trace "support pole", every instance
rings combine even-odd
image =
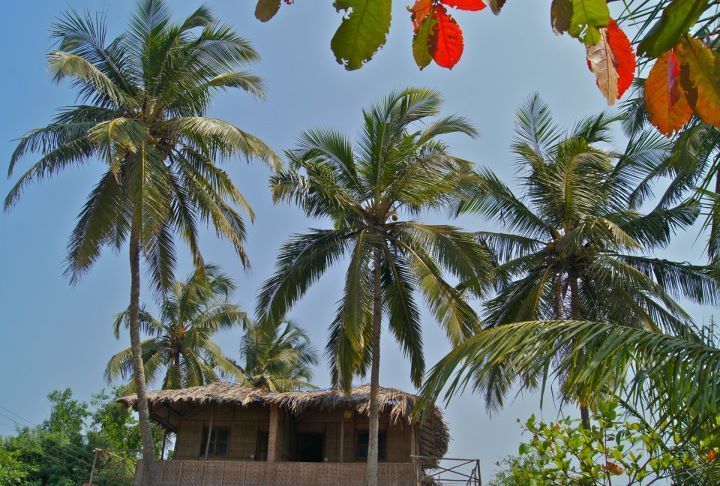
[[[417,443],[415,429],[415,425],[413,422],[410,426],[411,428],[411,453],[416,480],[416,485],[419,486],[421,485],[421,460],[417,457],[418,453],[417,448]]]
[[[98,458],[98,453],[101,452],[101,449],[96,448],[94,449],[93,450],[94,456],[91,469],[89,481],[89,485],[92,486],[93,484],[94,475],[96,466],[97,456]]]
[[[268,445],[267,462],[275,462],[277,459],[277,453],[279,434],[279,410],[277,406],[273,404],[270,411],[269,434]]]
[[[343,464],[344,461],[344,421],[345,423],[344,416],[344,410],[340,420],[340,429],[339,448],[338,461]]]
[[[204,457],[205,460],[207,461],[209,453],[209,450],[212,432],[214,415],[214,404],[211,408],[211,413],[210,420],[206,442]]]

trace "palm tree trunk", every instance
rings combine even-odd
[[[379,424],[379,412],[378,407],[380,351],[380,343],[382,316],[381,273],[381,251],[377,248],[374,253],[373,314],[372,360],[371,365],[370,388],[369,419],[367,464],[367,486],[378,486]]]
[[[571,313],[571,319],[576,321],[581,320],[581,316],[578,280],[577,276],[573,274],[570,279]],[[581,422],[584,429],[589,430],[590,428],[590,421],[588,407],[581,401],[580,406]]]
[[[130,336],[132,356],[134,371],[134,380],[136,389],[140,431],[143,447],[143,461],[145,469],[143,484],[157,485],[158,465],[155,460],[146,390],[146,383],[141,348],[139,313],[140,303],[140,270],[139,266],[140,254],[140,234],[137,222],[133,221],[130,235],[129,250],[131,280],[130,303]]]

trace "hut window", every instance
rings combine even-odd
[[[357,443],[356,447],[358,459],[367,459],[369,440],[369,433],[366,431],[359,431],[357,434]],[[385,446],[386,442],[385,437],[385,432],[380,431],[378,435],[378,457],[381,461],[385,459]]]
[[[226,456],[228,452],[229,438],[229,428],[214,428],[210,434],[210,441],[208,451],[208,455],[213,456]],[[203,430],[200,454],[202,457],[205,453],[208,435],[208,428],[204,426]]]

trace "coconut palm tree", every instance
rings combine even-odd
[[[446,206],[473,175],[473,164],[453,156],[439,136],[455,133],[474,135],[476,131],[463,119],[455,115],[428,121],[438,113],[442,98],[432,90],[408,89],[389,95],[363,114],[363,132],[356,145],[335,130],[312,130],[301,135],[297,148],[287,153],[291,167],[272,176],[271,187],[276,201],[294,201],[308,216],[331,219],[332,229],[316,229],[295,236],[281,248],[274,275],[265,283],[258,300],[257,314],[271,321],[282,319],[290,308],[327,269],[343,257],[348,257],[344,289],[330,333],[327,349],[334,383],[347,391],[354,375],[364,375],[370,366],[368,484],[377,484],[378,424],[378,400],[381,326],[384,314],[390,330],[411,362],[412,381],[419,384],[424,372],[421,323],[416,293],[420,293],[452,341],[457,343],[475,331],[477,317],[460,293],[447,281],[443,270],[465,281],[480,282],[489,267],[488,255],[472,236],[451,226],[423,224],[405,216],[417,216],[422,210]]]
[[[475,214],[490,218],[502,229],[498,231],[480,231],[476,235],[496,256],[499,265],[495,272],[497,295],[485,303],[484,325],[489,328],[522,321],[539,320],[594,320],[620,323],[655,332],[685,333],[692,320],[675,300],[681,296],[704,304],[718,301],[718,285],[706,268],[648,256],[651,252],[668,244],[675,232],[692,224],[698,215],[698,207],[691,200],[672,207],[661,205],[644,214],[630,204],[635,187],[668,154],[663,138],[645,134],[631,141],[624,153],[616,153],[605,148],[611,142],[609,131],[618,119],[604,114],[584,120],[567,133],[555,126],[548,108],[536,94],[518,114],[513,152],[518,158],[522,196],[518,196],[489,170],[482,171],[477,185],[457,209],[460,214]],[[488,406],[499,406],[508,390],[520,378],[528,385],[537,385],[543,376],[516,370],[508,362],[494,361],[487,364],[492,371],[474,384],[483,391]],[[563,386],[564,396],[579,400],[584,424],[589,425],[587,405],[592,396],[580,395],[566,382]],[[560,350],[553,348],[547,352],[568,352],[573,343],[569,340]]]
[[[619,323],[563,320],[519,322],[487,329],[468,339],[445,356],[432,370],[422,390],[422,396],[430,403],[434,402],[447,384],[446,400],[464,388],[492,378],[494,362],[505,362],[512,369],[524,374],[543,376],[544,384],[557,376],[586,395],[612,393],[640,406],[645,410],[656,410],[656,425],[665,431],[681,425],[687,431],[710,433],[717,438],[717,421],[720,392],[720,349],[716,336],[710,332],[670,335]],[[617,376],[627,377],[627,382],[615,380]],[[576,345],[569,348],[564,344],[572,340]],[[522,390],[527,387],[521,382]]]
[[[128,241],[131,278],[129,324],[145,464],[152,483],[155,477],[140,336],[140,259],[144,257],[154,288],[161,293],[172,285],[176,234],[188,245],[196,267],[204,265],[197,236],[199,222],[212,226],[220,237],[229,239],[244,265],[248,263],[244,247],[245,225],[237,206],[252,218],[252,210],[226,173],[215,162],[238,153],[274,164],[278,161],[272,151],[257,138],[227,122],[206,116],[208,105],[217,91],[240,88],[254,95],[263,95],[260,78],[239,69],[259,58],[252,46],[228,27],[220,24],[204,6],[179,23],[172,22],[167,6],[160,0],[141,0],[126,32],[109,41],[104,17],[84,15],[71,11],[60,18],[51,31],[58,47],[47,55],[49,68],[56,81],[71,79],[80,104],[60,110],[51,124],[24,134],[10,160],[9,174],[27,153],[39,153],[42,157],[21,176],[4,201],[6,210],[15,204],[28,183],[50,176],[70,166],[99,162],[105,170],[80,213],[69,243],[66,272],[73,284],[94,264],[104,246],[119,248]]]
[[[183,282],[175,282],[164,297],[160,311],[160,319],[156,318],[144,309],[140,311],[140,323],[143,331],[151,337],[140,343],[147,385],[162,381],[162,389],[175,389],[208,384],[219,380],[220,376],[239,377],[238,370],[212,339],[217,332],[246,324],[247,316],[237,305],[230,303],[228,299],[235,286],[232,280],[213,265],[207,265],[196,270]],[[104,372],[109,383],[118,379],[127,380],[133,376],[132,348],[128,348],[112,356]],[[116,315],[114,323],[114,335],[119,338],[120,327],[129,327],[129,310]],[[128,392],[135,393],[134,381],[130,381],[126,387]]]
[[[240,352],[244,364],[239,368],[245,382],[253,387],[265,389],[275,392],[292,391],[315,388],[310,382],[312,378],[312,367],[318,363],[318,356],[307,334],[292,321],[286,320],[278,323],[261,322],[249,323],[240,347]]]

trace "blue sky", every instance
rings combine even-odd
[[[278,152],[291,147],[302,129],[329,125],[355,135],[359,130],[360,110],[390,90],[413,85],[438,89],[446,98],[445,112],[469,117],[481,134],[476,140],[458,136],[447,139],[456,154],[491,168],[508,182],[515,175],[510,148],[514,112],[531,93],[539,92],[550,105],[558,121],[565,125],[606,108],[585,63],[583,47],[573,39],[553,36],[549,23],[549,2],[509,1],[499,18],[489,12],[455,14],[465,34],[465,56],[452,72],[432,66],[421,72],[414,65],[411,52],[411,28],[405,0],[395,0],[392,29],[386,47],[362,70],[348,73],[336,63],[328,45],[340,19],[329,1],[301,0],[283,8],[275,19],[264,25],[253,18],[255,0],[207,0],[212,11],[253,43],[264,59],[253,69],[266,81],[268,97],[261,102],[239,92],[219,96],[209,112],[261,137]],[[0,405],[35,423],[47,414],[46,393],[69,385],[82,400],[104,386],[102,372],[109,356],[128,345],[126,338],[116,341],[111,332],[112,316],[127,306],[129,289],[126,253],[105,252],[93,270],[73,288],[62,275],[65,247],[76,216],[101,169],[100,162],[72,169],[29,188],[16,208],[0,217],[0,252],[2,275],[0,282],[0,391]],[[1,46],[6,71],[0,76],[0,158],[6,165],[18,137],[29,129],[48,123],[56,108],[75,102],[69,84],[54,85],[48,75],[43,56],[50,47],[49,30],[54,18],[67,7],[106,12],[112,36],[120,32],[134,7],[134,0],[29,0],[6,5]],[[260,164],[233,160],[225,166],[258,214],[246,244],[254,267],[245,273],[229,245],[204,232],[201,241],[206,260],[221,265],[239,284],[234,299],[248,310],[253,310],[256,292],[273,268],[276,251],[289,234],[328,223],[307,220],[297,208],[273,205],[267,187],[268,170]],[[481,458],[486,475],[501,456],[516,452],[521,429],[515,420],[537,412],[552,420],[558,412],[548,403],[541,412],[537,395],[522,396],[498,414],[488,415],[480,397],[468,394],[453,401],[446,411],[452,434],[450,456]],[[341,267],[325,276],[294,309],[290,316],[308,330],[316,346],[322,350],[342,281]],[[389,334],[383,337],[381,384],[411,390],[407,363]],[[425,357],[430,366],[450,349],[445,336],[428,315],[424,314]],[[664,256],[680,260],[698,260],[704,246],[694,233],[681,234]],[[236,357],[240,331],[222,334],[218,339],[228,354]],[[194,0],[172,0],[172,7],[177,16],[188,14],[200,4]],[[315,382],[323,387],[329,383],[325,365],[317,368]],[[190,270],[191,261],[183,253],[177,275],[183,278]],[[475,217],[461,220],[468,229],[481,229],[486,223]],[[691,307],[699,323],[708,320],[711,309]],[[12,432],[12,423],[0,415],[0,435]],[[14,180],[1,179],[0,192],[4,197]],[[432,221],[446,221],[445,215],[432,215]],[[34,161],[30,156],[20,166],[20,171]],[[144,301],[151,304],[152,294],[143,292]]]

